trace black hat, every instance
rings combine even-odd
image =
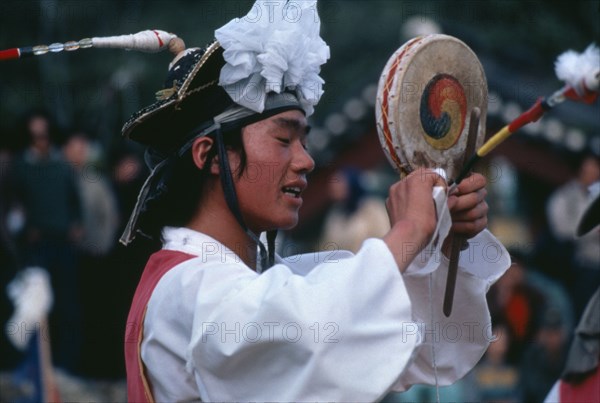
[[[122,135],[147,146],[150,157],[147,161],[152,171],[141,189],[138,200],[121,240],[125,244],[131,241],[137,232],[143,232],[138,217],[152,212],[150,200],[156,200],[168,192],[168,167],[188,150],[196,138],[207,135],[214,136],[219,158],[220,177],[227,204],[240,225],[261,248],[261,261],[265,247],[243,222],[227,157],[224,138],[235,130],[282,112],[297,109],[309,116],[323,92],[321,87],[324,82],[319,76],[320,67],[329,57],[329,48],[320,36],[320,21],[316,16],[316,0],[302,1],[298,9],[306,12],[299,16],[299,20],[291,22],[285,16],[286,3],[278,3],[278,17],[271,18],[272,13],[255,13],[268,4],[262,0],[258,0],[245,18],[235,19],[215,31],[216,41],[204,49],[183,50],[184,44],[169,44],[169,49],[179,52],[170,69],[165,87],[157,93],[158,101],[135,114],[123,127]]]
[[[590,231],[600,223],[600,192],[590,203],[586,208],[583,215],[580,220],[576,232],[577,236],[582,236]],[[592,186],[600,187],[600,182]]]
[[[122,131],[123,136],[162,152],[166,153],[176,150],[185,140],[181,137],[186,135],[201,122],[207,121],[234,103],[222,87],[218,85],[220,71],[225,63],[223,56],[223,48],[215,41],[204,49],[194,48],[185,50],[170,67],[163,89],[157,92],[157,101],[134,114],[124,125]]]

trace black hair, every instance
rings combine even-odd
[[[148,211],[140,216],[140,226],[145,234],[154,239],[160,239],[160,234],[164,226],[181,227],[186,226],[200,207],[199,204],[204,194],[206,184],[210,176],[210,168],[218,150],[215,135],[208,135],[216,141],[209,151],[203,168],[199,169],[194,163],[191,149],[187,151],[181,156],[174,154],[166,167],[162,177],[159,194],[148,202]],[[239,152],[240,156],[240,164],[236,172],[231,172],[234,177],[240,178],[245,171],[247,159],[242,140],[242,128],[223,133],[224,144],[227,149]]]
[[[81,138],[87,141],[91,141],[92,140],[94,136],[91,135],[89,131],[84,129],[84,128],[77,126],[72,126],[67,132],[66,130],[65,143],[68,143],[71,139],[76,138]]]
[[[41,108],[36,108],[27,111],[20,119],[18,124],[19,140],[18,148],[25,148],[32,144],[33,139],[30,129],[30,125],[33,120],[37,118],[42,118],[48,123],[48,129],[49,141],[53,144],[62,144],[64,141],[60,134],[61,132],[57,126],[56,122],[52,115],[45,109]]]

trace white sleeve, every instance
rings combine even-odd
[[[192,336],[187,356],[187,369],[193,372],[203,400],[210,401],[373,401],[381,398],[408,364],[418,341],[417,333],[406,333],[403,329],[415,327],[411,320],[411,303],[402,277],[391,253],[383,241],[370,238],[356,255],[347,259],[321,263],[305,276],[294,275],[283,263],[276,265],[260,276],[248,270],[242,272],[234,267],[219,267],[217,279],[198,291]],[[313,259],[313,255],[304,255],[297,258]]]
[[[393,386],[393,391],[404,391],[414,384],[421,383],[434,385],[437,381],[440,386],[451,384],[466,375],[480,359],[491,341],[491,320],[486,299],[486,294],[490,286],[510,267],[510,256],[502,244],[489,231],[484,231],[469,241],[469,248],[461,252],[452,313],[448,318],[442,311],[446,283],[448,260],[442,255],[439,268],[428,276],[403,275],[413,308],[413,321],[417,323],[421,339],[421,343],[416,352],[415,359]],[[434,360],[437,371],[434,372]]]
[[[581,216],[581,208],[578,207],[578,201],[576,196],[572,193],[577,192],[576,187],[567,185],[560,188],[552,195],[547,203],[546,210],[549,226],[554,236],[561,240],[572,240],[575,238],[577,225]]]
[[[559,380],[554,383],[554,384],[552,388],[546,397],[544,401],[544,403],[560,403],[560,380]]]

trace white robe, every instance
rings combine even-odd
[[[462,377],[479,361],[490,341],[490,317],[484,294],[511,264],[505,248],[486,230],[470,241],[470,249],[462,251],[452,316],[447,319],[441,311],[448,263],[445,257],[438,259],[440,268],[429,275],[417,276],[414,269],[401,274],[389,249],[381,239],[368,239],[356,255],[343,251],[299,255],[278,260],[277,264],[262,274],[258,274],[245,265],[235,253],[207,235],[183,228],[168,228],[163,232],[165,249],[181,251],[198,257],[181,263],[163,276],[150,298],[145,319],[141,354],[156,401],[356,401],[376,401],[390,391],[402,391],[417,383],[436,384],[447,385]]]

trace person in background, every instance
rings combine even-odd
[[[541,402],[551,389],[554,382],[560,375],[566,359],[566,350],[568,339],[568,335],[558,311],[550,309],[543,314],[539,328],[536,333],[534,342],[528,345],[523,354],[520,366],[520,386],[524,402]]]
[[[118,227],[118,217],[116,200],[109,183],[102,170],[102,161],[93,155],[93,146],[87,134],[82,131],[74,131],[63,147],[63,153],[74,172],[82,204],[82,235],[79,241],[79,248],[90,258],[105,256],[116,244],[115,240]]]
[[[539,319],[544,311],[546,300],[544,294],[528,280],[528,273],[520,260],[513,255],[511,266],[506,273],[490,290],[488,296],[492,318],[503,318],[504,328],[510,341],[507,350],[507,360],[512,364],[518,365],[524,351],[533,341],[539,326]]]
[[[547,215],[549,227],[552,234],[558,242],[557,249],[566,250],[563,254],[568,259],[565,263],[568,268],[569,275],[564,277],[569,283],[569,292],[574,302],[575,316],[579,318],[587,302],[600,282],[600,230],[595,229],[580,237],[576,237],[576,228],[589,202],[588,187],[600,179],[600,160],[597,155],[587,154],[580,162],[576,177],[559,188],[550,197],[547,204]],[[550,264],[558,265],[564,273],[564,266],[555,261]],[[555,254],[557,250],[545,252]]]
[[[77,257],[75,245],[80,242],[82,235],[81,203],[73,172],[56,147],[51,136],[51,122],[46,114],[36,112],[27,117],[25,125],[30,144],[15,164],[14,175],[14,185],[16,200],[22,207],[25,218],[24,228],[21,236],[19,253],[25,266],[40,266],[49,272],[55,301],[49,320],[50,331],[52,335],[52,352],[56,365],[68,371],[74,371],[81,347],[81,326],[80,299],[77,286],[78,282]]]
[[[82,305],[83,343],[80,360],[77,367],[80,374],[88,378],[112,380],[119,377],[119,371],[114,368],[121,354],[120,342],[121,326],[114,314],[119,310],[117,290],[120,286],[115,286],[115,280],[119,278],[120,267],[116,267],[110,260],[111,253],[117,243],[116,237],[119,217],[116,198],[109,180],[104,173],[101,151],[90,139],[87,133],[81,130],[76,130],[71,133],[63,147],[63,153],[74,174],[82,203],[82,235],[77,245],[79,256],[79,286]],[[111,298],[106,298],[107,289],[111,291]]]
[[[491,402],[516,403],[522,401],[519,386],[519,371],[517,366],[511,364],[508,360],[507,354],[511,343],[511,335],[509,330],[500,318],[496,318],[492,331],[494,338],[481,361],[477,364],[471,373],[466,377],[464,401],[483,402]]]
[[[598,285],[595,292],[588,302],[581,318],[575,330],[574,337],[570,346],[565,366],[559,380],[554,385],[546,397],[545,403],[583,403],[600,401],[600,285]],[[591,200],[588,204],[577,226],[576,236],[581,236],[593,231],[598,231],[600,222],[600,180],[589,187]]]
[[[347,167],[336,172],[329,181],[329,195],[333,204],[325,219],[322,237],[318,247],[325,250],[347,250],[357,253],[365,239],[373,237],[382,237],[389,230],[390,225],[384,201],[368,194],[360,179],[362,174],[357,168]]]

